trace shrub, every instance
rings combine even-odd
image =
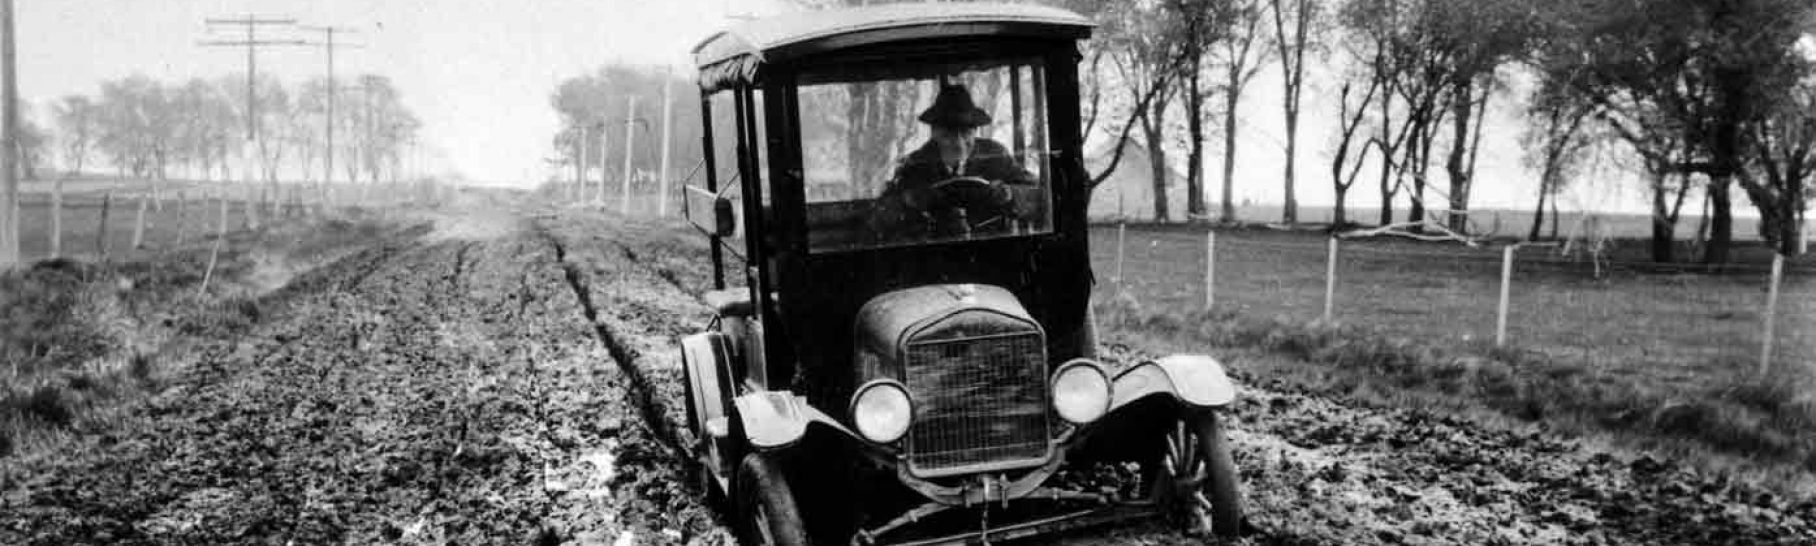
[[[15,402],[18,413],[54,426],[66,426],[73,420],[74,414],[70,407],[62,389],[55,385],[46,383],[32,388],[24,398]]]

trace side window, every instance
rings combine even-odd
[[[733,201],[733,207],[742,221],[742,182],[737,151],[740,135],[737,121],[738,111],[734,91],[726,90],[711,95],[712,128],[715,177],[719,194]],[[740,240],[743,236],[743,222],[739,221],[739,230],[730,238]],[[738,251],[741,252],[741,245],[737,245]]]
[[[742,286],[745,282],[746,260],[742,257],[745,251],[742,243],[743,235],[742,180],[740,176],[737,149],[740,135],[737,120],[738,113],[734,92],[729,90],[723,90],[709,95],[709,101],[714,177],[718,193],[732,201],[732,206],[740,220],[738,229],[723,243],[726,270],[725,279],[729,286]]]

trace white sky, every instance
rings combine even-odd
[[[140,73],[168,82],[223,75],[246,68],[243,48],[200,48],[195,42],[209,38],[203,18],[254,14],[297,18],[303,24],[355,27],[360,32],[344,39],[366,46],[336,53],[337,76],[377,72],[391,77],[403,93],[403,100],[421,116],[433,161],[480,182],[529,186],[547,174],[543,161],[558,120],[547,99],[558,82],[613,62],[674,65],[685,74],[690,68],[687,51],[703,37],[735,21],[727,15],[767,15],[787,9],[783,0],[17,0],[20,94],[35,105],[34,118],[47,125],[47,103],[64,94],[96,94],[101,81]],[[1278,67],[1268,66],[1244,96],[1237,174],[1237,198],[1278,203],[1284,129],[1280,119]],[[1534,176],[1523,167],[1518,139],[1522,126],[1516,106],[1503,96],[1488,129],[1472,203],[1480,207],[1528,207],[1533,197]],[[1335,127],[1336,89],[1327,70],[1312,76],[1302,119],[1298,166],[1301,203],[1331,203],[1328,159]],[[260,50],[259,69],[292,83],[324,73],[324,55],[319,47],[277,47]],[[1573,187],[1559,202],[1565,208],[1644,210],[1644,193],[1634,184],[1610,183]],[[1365,174],[1350,194],[1351,207],[1370,207],[1377,201],[1372,178]],[[1210,183],[1218,182],[1221,145],[1212,141],[1206,165]]]
[[[336,74],[343,78],[366,72],[390,75],[402,92],[404,101],[425,120],[424,137],[440,161],[476,180],[502,184],[528,184],[542,176],[542,161],[558,121],[547,99],[557,82],[615,61],[688,67],[688,50],[701,39],[727,24],[726,13],[767,13],[778,8],[768,0],[16,0],[19,91],[40,124],[48,125],[48,103],[63,94],[98,94],[100,81],[141,73],[168,83],[245,71],[245,48],[199,47],[195,42],[209,38],[203,19],[248,14],[295,18],[300,24],[354,27],[358,34],[336,38],[367,47],[336,51]],[[326,73],[322,48],[285,46],[260,50],[259,71],[292,83]],[[245,38],[223,33],[218,38]]]

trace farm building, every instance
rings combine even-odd
[[[1153,198],[1152,170],[1147,148],[1131,140],[1125,141],[1123,154],[1114,172],[1093,190],[1087,214],[1090,221],[1151,221],[1155,219]],[[1167,181],[1169,221],[1178,222],[1185,220],[1186,203],[1185,175],[1168,166]],[[1090,173],[1097,174],[1110,163],[1113,148],[1106,148],[1087,154],[1086,167]]]

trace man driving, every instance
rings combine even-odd
[[[1005,145],[976,135],[977,128],[992,123],[991,115],[975,105],[967,89],[961,85],[942,85],[932,105],[920,114],[918,120],[930,126],[931,140],[901,160],[892,179],[878,199],[887,231],[917,232],[937,225],[941,231],[970,231],[974,229],[1005,229],[1015,215],[1015,193],[1008,185],[1031,187],[1038,184],[1037,178],[1019,165]]]

